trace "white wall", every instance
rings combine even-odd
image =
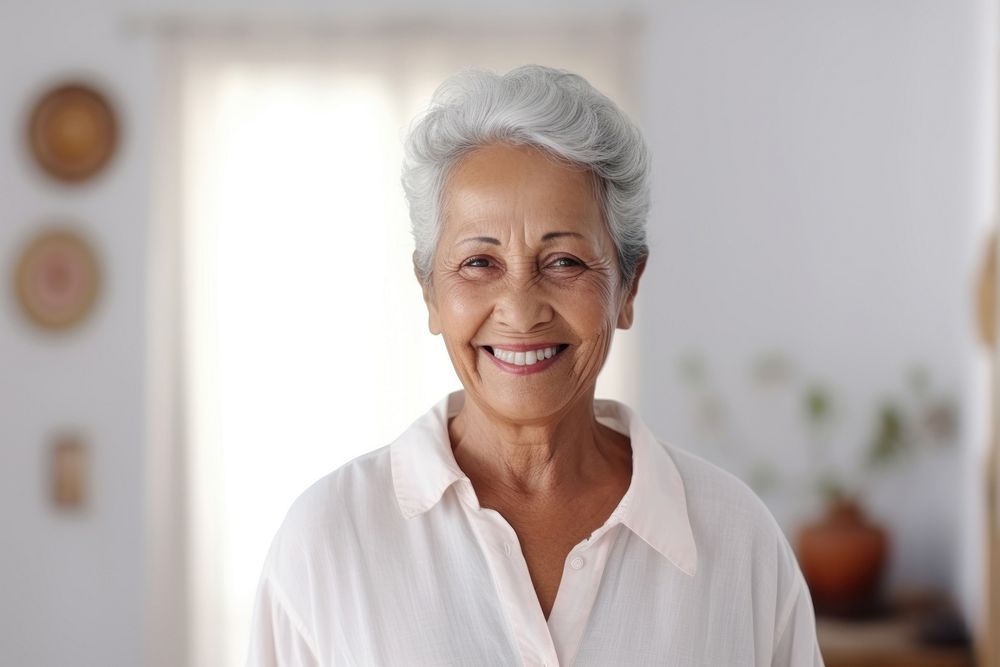
[[[644,118],[656,163],[652,262],[645,278],[638,317],[642,348],[641,409],[664,437],[697,451],[674,370],[679,353],[697,344],[719,363],[721,381],[735,384],[745,362],[763,346],[782,346],[812,372],[826,376],[861,405],[867,393],[897,381],[900,364],[919,359],[963,400],[963,449],[910,474],[922,492],[876,499],[877,508],[899,534],[893,579],[947,584],[958,577],[968,608],[975,607],[974,545],[968,481],[983,434],[982,370],[972,336],[968,294],[976,251],[991,205],[993,11],[985,0],[850,2],[676,0],[648,4],[646,53],[637,81],[645,87]],[[146,314],[146,248],[152,203],[153,137],[162,73],[153,31],[127,29],[126,16],[233,14],[251,7],[258,13],[337,17],[362,13],[361,0],[330,7],[320,2],[151,0],[128,7],[113,1],[70,2],[0,3],[0,273],[9,276],[19,244],[46,219],[69,214],[91,235],[103,258],[109,280],[95,316],[70,337],[39,336],[22,321],[7,288],[0,299],[0,518],[6,536],[0,559],[0,663],[134,665],[142,662],[145,480]],[[90,187],[55,186],[38,174],[22,148],[22,130],[27,104],[49,80],[76,72],[96,74],[114,94],[125,128],[124,145],[111,169]],[[83,427],[93,448],[92,503],[82,516],[55,516],[47,506],[43,444],[51,428]],[[601,11],[606,2],[550,4],[544,11]],[[845,443],[864,426],[860,408],[845,429]],[[535,3],[525,0],[504,7],[535,16]],[[458,0],[422,7],[476,11]],[[493,14],[495,3],[479,2],[479,11]],[[372,12],[409,5],[389,1]],[[775,508],[791,522],[795,508]]]
[[[985,438],[984,368],[974,340],[971,289],[984,231],[992,212],[993,115],[992,104],[994,10],[986,2],[709,2],[672,2],[654,24],[647,85],[652,92],[646,122],[658,164],[652,258],[641,306],[644,368],[642,408],[665,438],[699,449],[676,370],[678,355],[692,347],[705,351],[719,384],[732,398],[731,411],[746,424],[756,423],[746,383],[746,366],[759,353],[776,347],[788,353],[807,376],[829,380],[843,398],[845,415],[836,444],[849,454],[866,444],[874,399],[900,386],[904,368],[915,361],[926,365],[936,383],[961,401],[962,440],[957,450],[928,458],[894,476],[870,499],[874,515],[889,525],[894,537],[890,583],[959,585],[967,609],[974,608],[979,577],[975,516],[969,513],[980,472],[974,463]],[[778,446],[791,471],[809,444],[785,437]],[[773,507],[789,533],[808,508],[786,503]]]
[[[0,303],[0,520],[4,535],[0,558],[0,663],[12,665],[136,665],[141,663],[143,553],[144,343],[144,258],[149,212],[150,118],[155,90],[153,50],[145,43],[123,40],[111,8],[62,3],[2,4],[0,10],[0,271],[4,281]],[[124,142],[115,162],[91,187],[75,188],[56,185],[39,174],[23,148],[25,117],[30,101],[54,78],[77,72],[95,73],[113,94],[124,123]],[[66,216],[87,231],[103,261],[106,286],[92,318],[70,336],[42,336],[25,323],[14,303],[9,284],[17,250],[40,225]],[[81,428],[91,445],[91,498],[85,513],[56,515],[48,504],[47,438],[53,429]]]

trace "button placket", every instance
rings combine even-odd
[[[523,558],[518,557],[521,552],[513,547],[519,543],[516,533],[500,513],[490,508],[469,504],[467,508],[477,510],[471,513],[480,528],[477,532],[481,544],[487,548],[490,555],[488,559],[500,599],[522,656],[535,666],[543,661],[554,667],[559,664],[558,659],[549,629],[542,614]],[[534,661],[527,656],[538,656]]]
[[[547,621],[560,660],[572,665],[576,651],[579,647],[583,632],[595,601],[602,576],[612,549],[614,539],[620,532],[619,524],[603,527],[594,533],[591,538],[581,543],[570,552],[564,565],[564,581],[560,586],[556,601]]]

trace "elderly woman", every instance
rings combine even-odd
[[[414,266],[428,308],[430,332],[441,335],[464,390],[446,397],[392,443],[353,460],[314,484],[294,503],[271,546],[257,591],[249,665],[288,665],[821,665],[809,593],[788,543],[767,509],[749,488],[725,471],[656,438],[629,407],[593,396],[616,329],[631,327],[636,294],[647,259],[648,159],[641,133],[613,103],[574,73],[527,65],[503,75],[467,70],[445,81],[407,139],[403,176],[416,242]]]

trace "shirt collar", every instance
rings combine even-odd
[[[687,509],[686,493],[681,475],[665,446],[660,443],[638,416],[624,404],[609,400],[595,400],[595,416],[603,423],[630,436],[633,455],[633,473],[630,485],[614,515],[634,533],[686,574],[692,576],[696,573],[697,551]],[[455,461],[448,435],[448,420],[459,412],[464,401],[464,390],[450,394],[414,423],[390,446],[391,469],[397,502],[404,517],[410,518],[428,510],[438,503],[447,489],[456,481],[469,479]]]

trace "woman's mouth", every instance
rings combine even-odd
[[[553,345],[533,346],[520,345],[510,346],[483,346],[482,348],[497,365],[505,371],[517,374],[527,374],[543,370],[552,364],[564,350],[568,348],[569,344],[551,344]]]

